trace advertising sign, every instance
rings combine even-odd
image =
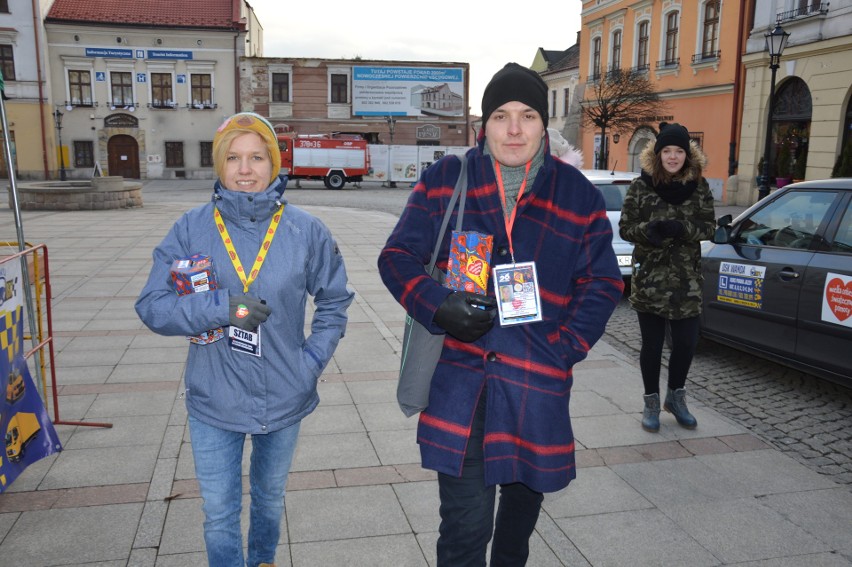
[[[354,116],[465,116],[466,104],[464,98],[464,70],[460,68],[400,67],[363,67],[357,66],[352,69],[353,77],[352,84],[353,94],[352,107]]]
[[[821,318],[824,321],[841,325],[852,328],[852,277],[845,275],[828,272],[826,276],[823,297]]]
[[[370,163],[370,167],[367,174],[362,178],[366,181],[388,182],[389,177],[388,159],[389,155],[389,146],[382,144],[369,144],[368,149]]]
[[[717,292],[717,301],[740,305],[758,309],[762,309],[762,291],[766,268],[762,266],[748,265],[729,262],[721,262],[719,270],[719,276]]]
[[[21,263],[16,259],[0,264],[0,357],[0,383],[4,386],[0,391],[0,432],[5,438],[5,447],[0,460],[0,493],[5,491],[27,466],[62,449],[55,430],[49,419],[40,395],[31,377],[23,352],[23,300]]]

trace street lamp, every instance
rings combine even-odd
[[[389,115],[385,118],[387,123],[390,137],[390,144],[389,146],[393,146],[393,141],[396,119],[393,115]],[[392,188],[396,188],[397,186],[395,181],[390,180],[392,173],[390,166],[388,169],[388,179],[389,179],[388,187]],[[390,157],[391,147],[389,147],[388,151],[389,167],[390,165]]]
[[[58,110],[60,109],[55,109],[53,114],[55,121],[56,128],[58,133],[59,156],[60,162],[60,180],[65,181],[66,179],[66,174],[64,161],[64,157],[62,149],[61,133],[62,127],[62,121],[63,113]]]
[[[771,157],[772,120],[774,114],[776,73],[779,66],[781,56],[785,48],[790,34],[784,31],[780,25],[776,24],[775,30],[765,34],[766,42],[766,48],[770,55],[770,62],[769,66],[771,73],[770,93],[767,120],[764,153],[763,170],[759,180],[758,199],[762,199],[769,195],[769,177]]]

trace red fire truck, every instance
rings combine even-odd
[[[360,182],[368,172],[370,165],[367,145],[367,141],[358,135],[348,134],[330,134],[300,135],[290,132],[278,132],[277,136],[281,157],[281,169],[292,179],[322,179],[328,189],[341,189],[347,182]]]

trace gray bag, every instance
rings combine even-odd
[[[433,334],[407,313],[405,322],[397,396],[399,405],[404,414],[409,417],[425,409],[428,405],[431,380],[443,349],[445,334]],[[457,217],[456,230],[461,230],[467,187],[467,161],[465,156],[460,156],[461,164],[460,174],[446,211],[431,258],[426,271],[436,281],[441,282],[444,274],[439,270],[435,270],[435,265],[446,230],[457,200],[459,204],[459,213]]]

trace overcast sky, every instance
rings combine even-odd
[[[580,28],[581,0],[565,0],[561,2],[515,2],[495,0],[485,3],[457,0],[443,2],[447,9],[419,8],[417,3],[382,0],[359,2],[335,0],[304,0],[296,2],[277,0],[248,0],[264,29],[264,57],[362,58],[368,60],[419,61],[470,63],[470,105],[472,114],[479,114],[482,92],[490,79],[505,63],[513,61],[525,66],[531,65],[539,47],[549,50],[565,50],[576,42],[576,34]],[[437,7],[443,3],[430,3]]]

